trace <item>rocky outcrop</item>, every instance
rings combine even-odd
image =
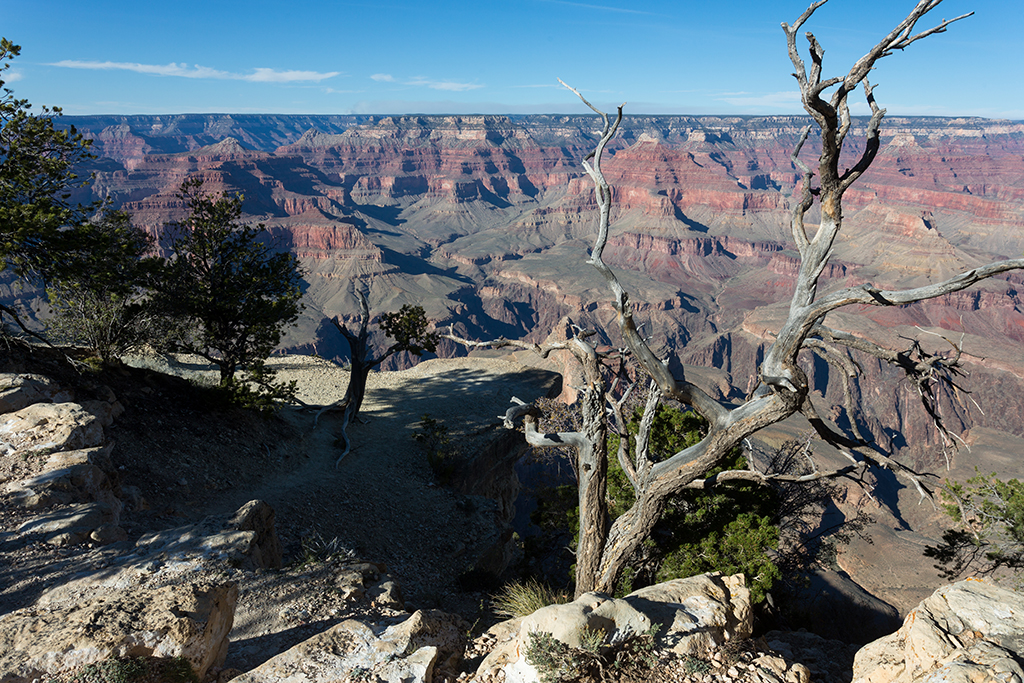
[[[25,455],[95,447],[103,444],[103,424],[100,417],[89,412],[81,405],[74,403],[36,403],[4,416],[0,421],[0,451],[6,456]]]
[[[826,639],[812,633],[801,631],[770,631],[763,636],[763,641],[771,650],[773,657],[790,664],[791,670],[800,667],[806,670],[811,680],[823,683],[849,683],[852,664],[859,646],[832,639]],[[788,678],[780,677],[789,682]]]
[[[118,526],[121,507],[120,501],[114,500],[110,503],[99,502],[61,506],[34,516],[16,529],[18,536],[25,541],[42,541],[55,546],[65,546],[76,545],[90,540],[103,544],[119,541],[125,539],[125,532]]]
[[[0,458],[4,459],[5,481],[0,489],[14,506],[41,512],[20,524],[14,531],[23,542],[42,541],[58,547],[88,542],[103,545],[123,540],[126,532],[119,526],[122,505],[109,456],[109,448],[104,447],[104,430],[124,409],[111,390],[104,387],[98,392],[106,400],[83,400],[77,403],[69,402],[74,393],[45,376],[5,374],[0,382],[8,387],[0,399],[0,410],[8,410],[0,419]]]
[[[69,401],[74,397],[70,391],[47,376],[36,374],[0,373],[0,415],[20,410],[36,403],[60,403]]]
[[[854,664],[854,683],[937,683],[944,680],[953,683],[1007,682],[1024,680],[1024,596],[986,581],[967,579],[941,588],[910,612],[897,632],[867,645],[857,653]]]
[[[679,654],[707,654],[714,648],[732,640],[749,637],[753,631],[753,618],[749,594],[743,574],[728,576],[712,573],[662,583],[637,590],[622,599],[660,625],[658,637],[660,643]]]
[[[458,619],[437,610],[421,610],[410,615],[375,625],[355,620],[347,620],[271,659],[257,668],[234,679],[235,683],[329,683],[340,680],[379,680],[430,683],[436,671],[443,669],[449,676],[455,671],[465,646],[465,636]]]
[[[0,618],[0,683],[25,683],[77,670],[89,664],[117,657],[185,657],[200,680],[211,667],[220,665],[225,659],[238,591],[235,583],[218,584],[197,580],[151,590],[141,586],[130,592],[83,600],[64,605],[21,609]]]
[[[113,504],[113,484],[108,472],[112,472],[108,446],[58,452],[48,456],[44,462],[40,472],[34,476],[8,484],[6,490],[14,504],[30,509],[39,509],[61,504],[81,503],[98,501]]]
[[[136,543],[136,554],[144,557],[155,555],[223,561],[240,568],[251,569],[278,568],[282,567],[282,556],[274,522],[275,514],[272,508],[263,501],[255,500],[246,504],[233,514],[209,517],[195,524],[143,535]]]
[[[697,655],[708,659],[717,647],[731,640],[749,637],[753,626],[749,592],[742,575],[724,577],[716,572],[650,586],[618,600],[595,592],[584,594],[571,603],[545,607],[524,618],[495,627],[495,647],[477,669],[477,675],[486,679],[502,672],[505,681],[526,683],[540,679],[537,669],[526,661],[527,645],[532,633],[545,632],[571,647],[580,647],[581,636],[587,632],[602,632],[605,646],[612,647],[649,631],[657,625],[656,643],[681,655]]]

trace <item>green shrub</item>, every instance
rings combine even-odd
[[[942,490],[945,511],[958,526],[944,532],[942,544],[926,547],[924,554],[939,562],[935,566],[946,578],[953,579],[968,573],[991,574],[1001,569],[1013,571],[1016,585],[1024,587],[1024,482],[1016,479],[1000,481],[993,472],[990,476],[976,475],[963,484],[947,481]]]
[[[46,683],[149,683],[156,680],[162,683],[199,683],[199,680],[188,661],[182,657],[169,658],[147,657],[123,657],[115,658],[88,665],[73,673],[59,678],[52,678]]]
[[[526,662],[537,668],[541,683],[559,683],[565,681],[605,681],[615,679],[641,681],[648,679],[657,669],[659,658],[655,637],[659,627],[655,625],[645,633],[636,635],[613,647],[604,645],[608,634],[604,630],[584,628],[579,634],[582,647],[574,648],[556,639],[551,633],[535,632],[529,634],[525,654]]]
[[[559,683],[563,681],[578,681],[588,678],[598,678],[601,668],[600,656],[593,652],[571,647],[555,638],[552,634],[544,632],[534,632],[529,634],[525,654],[526,662],[537,669],[541,683]]]
[[[448,433],[448,427],[441,422],[432,418],[429,414],[424,414],[421,420],[419,429],[414,432],[413,437],[425,453],[431,469],[442,483],[448,483],[455,471],[459,454]]]
[[[301,538],[301,553],[295,562],[296,569],[302,569],[315,564],[332,560],[337,558],[348,559],[355,559],[355,552],[342,545],[338,538],[325,539],[317,530]]]
[[[638,557],[623,573],[616,587],[615,595],[624,595],[641,586],[711,571],[745,574],[754,602],[762,601],[781,574],[774,557],[779,544],[778,499],[773,489],[746,482],[729,482],[709,491],[695,490],[681,492],[670,499],[651,537],[643,545]],[[650,440],[650,458],[657,463],[698,442],[707,431],[706,421],[696,413],[660,405],[654,418]],[[615,520],[635,503],[633,490],[616,457],[609,457],[607,494],[610,520]],[[746,461],[737,449],[717,468],[709,472],[710,476],[725,470],[746,468]],[[638,433],[641,413],[637,408],[627,426],[633,436]],[[620,438],[614,435],[609,438],[609,454],[617,453]]]

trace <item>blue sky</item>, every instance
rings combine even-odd
[[[572,94],[557,85],[558,76],[607,109],[626,101],[628,113],[775,114],[801,113],[780,22],[793,22],[807,6],[805,0],[592,0],[479,0],[475,1],[387,0],[372,2],[179,0],[172,3],[112,0],[0,0],[0,33],[24,48],[5,79],[16,94],[36,104],[61,105],[67,114],[238,113],[569,113],[582,111]],[[977,14],[880,62],[872,78],[879,103],[894,115],[981,116],[1024,120],[1024,13],[1018,0],[945,0],[918,28],[974,10]],[[825,74],[842,73],[909,12],[915,0],[829,0],[806,25],[825,47]]]

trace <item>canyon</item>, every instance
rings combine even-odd
[[[586,116],[338,116],[180,115],[62,117],[93,141],[92,179],[73,199],[108,199],[154,235],[184,214],[177,190],[184,178],[200,176],[209,192],[243,192],[246,220],[264,224],[274,245],[295,252],[306,272],[306,311],[284,340],[283,351],[344,359],[348,347],[326,319],[356,315],[353,287],[366,287],[372,312],[383,313],[407,303],[422,305],[436,326],[472,338],[512,337],[541,342],[564,317],[597,330],[604,343],[618,344],[608,292],[599,274],[585,263],[596,222],[593,188],[579,164],[597,139],[599,120]],[[722,400],[741,397],[754,385],[759,361],[785,316],[799,261],[788,228],[789,208],[801,176],[789,158],[808,119],[796,116],[742,117],[632,116],[628,114],[604,168],[614,194],[612,232],[604,258],[617,270],[655,351],[686,367],[691,379]],[[887,118],[883,122],[882,146],[871,168],[846,195],[844,231],[819,291],[869,282],[884,289],[919,286],[1024,251],[1024,123],[970,118]],[[819,411],[845,426],[854,421],[916,469],[957,477],[995,469],[1007,476],[1023,476],[1024,425],[1019,401],[1024,392],[1024,273],[1009,273],[968,290],[905,308],[850,308],[829,315],[829,324],[887,345],[907,347],[912,339],[936,353],[962,346],[969,396],[953,392],[942,398],[943,416],[969,448],[946,448],[912,391],[893,370],[863,358],[853,389],[862,407],[851,416],[843,405],[842,383],[832,368],[814,357],[805,359]],[[895,480],[879,474],[868,497],[851,494],[845,505],[877,505],[876,548],[855,542],[839,563],[874,593],[900,607],[915,604],[939,584],[920,559],[921,547],[941,529],[938,514]],[[807,426],[793,420],[763,436],[769,446],[802,434]],[[855,140],[867,121],[855,118],[850,138]],[[801,157],[810,164],[817,152],[808,142]],[[453,345],[444,345],[438,355],[463,353]],[[412,359],[398,357],[389,368],[405,367]]]

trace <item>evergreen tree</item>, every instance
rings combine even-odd
[[[180,196],[189,207],[189,214],[184,220],[168,226],[171,257],[160,279],[158,298],[163,311],[182,322],[181,333],[172,344],[173,349],[197,354],[219,367],[222,386],[234,385],[236,371],[244,367],[262,379],[268,378],[263,363],[280,341],[284,328],[296,320],[301,309],[301,270],[293,254],[275,251],[261,240],[265,226],[248,226],[240,222],[243,198],[239,195],[206,196],[202,191],[202,180],[192,179],[183,183]]]

